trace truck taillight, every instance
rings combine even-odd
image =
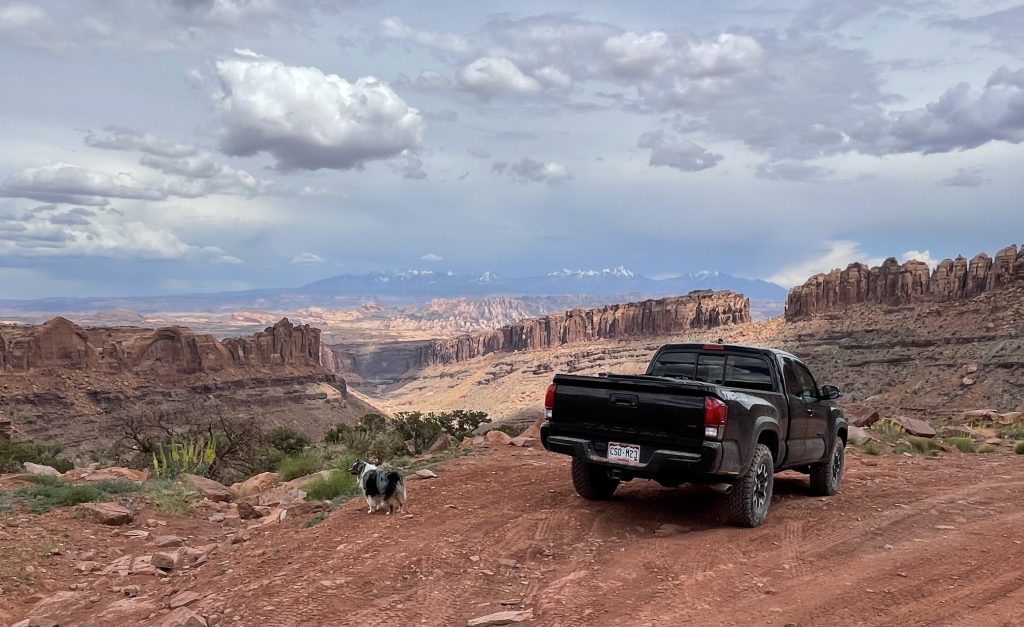
[[[548,419],[552,418],[556,388],[556,384],[552,383],[547,388],[545,396],[545,414]]]
[[[705,397],[704,410],[704,438],[721,441],[724,434],[724,430],[727,418],[727,405],[722,401],[713,397]]]

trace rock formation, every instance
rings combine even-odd
[[[68,369],[144,375],[189,374],[237,369],[260,370],[286,366],[320,367],[320,331],[307,325],[297,326],[285,319],[252,336],[219,341],[211,335],[197,334],[184,327],[149,329],[130,327],[83,328],[59,316],[39,326],[0,326],[0,372],[23,373],[57,369]]]
[[[871,268],[862,263],[852,263],[844,270],[836,269],[826,274],[817,274],[803,284],[790,290],[786,306],[786,320],[797,320],[824,313],[835,312],[859,303],[870,303],[897,306],[926,302],[945,302],[968,299],[983,293],[1016,284],[1024,284],[1024,246],[1019,251],[1015,244],[998,251],[994,260],[984,253],[980,253],[968,262],[964,257],[943,260],[932,272],[924,262],[912,260],[901,265],[895,258],[890,257],[879,266]]]
[[[493,331],[462,335],[454,338],[434,340],[417,348],[414,364],[418,367],[459,362],[486,354],[544,349],[602,339],[636,338],[666,335],[692,329],[708,328],[750,321],[749,300],[742,295],[728,291],[699,290],[683,296],[608,306],[598,309],[574,309],[561,313],[522,321]]]

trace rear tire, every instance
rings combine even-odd
[[[832,450],[827,461],[812,466],[810,476],[811,493],[818,496],[831,496],[836,494],[841,486],[843,469],[845,465],[845,446],[841,438],[837,436],[834,441]]]
[[[770,505],[773,491],[774,475],[774,463],[771,451],[766,445],[758,443],[755,448],[750,466],[735,485],[727,497],[728,501],[729,518],[735,525],[752,528],[758,527],[765,521]]]
[[[573,486],[578,494],[582,497],[589,500],[607,500],[613,495],[619,484],[619,480],[610,478],[607,471],[603,468],[574,457],[572,460],[571,473]]]

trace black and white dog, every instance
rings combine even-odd
[[[349,470],[350,474],[356,476],[361,491],[367,502],[368,508],[368,513],[372,513],[387,504],[389,515],[396,509],[396,502],[399,513],[403,511],[407,496],[404,477],[398,470],[381,468],[358,459]]]

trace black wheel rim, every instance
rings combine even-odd
[[[844,458],[843,453],[843,449],[837,445],[833,457],[831,476],[833,486],[838,486],[839,484],[843,468]]]
[[[755,510],[759,512],[765,508],[770,494],[769,481],[770,483],[770,472],[767,466],[764,462],[760,462],[755,469],[754,478],[753,503]]]

